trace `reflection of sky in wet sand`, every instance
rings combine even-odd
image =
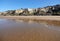
[[[0,41],[60,41],[60,26],[56,25],[52,25],[45,22],[45,23],[40,21],[36,21],[28,20],[20,20],[16,19],[18,20],[12,19],[14,20],[7,19],[9,20],[5,19],[0,19]]]

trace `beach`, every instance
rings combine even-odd
[[[0,16],[0,41],[60,41],[60,16]]]

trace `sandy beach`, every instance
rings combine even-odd
[[[0,16],[0,19],[31,19],[34,20],[32,19],[39,20],[53,20],[60,21],[60,16]]]
[[[0,16],[0,41],[60,41],[60,16]]]

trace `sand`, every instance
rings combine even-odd
[[[0,16],[0,41],[60,41],[60,16]],[[24,22],[21,22],[20,19],[23,20]],[[48,23],[48,24],[45,24]],[[17,19],[15,20],[15,19]],[[12,19],[12,20],[11,19]],[[20,21],[20,22],[19,21]],[[32,23],[31,23],[32,22]],[[37,23],[36,22],[37,22]],[[48,24],[49,24],[49,25]],[[51,25],[50,25],[51,24]],[[58,26],[59,25],[59,26]]]
[[[5,18],[10,19],[30,19],[41,20],[53,20],[60,21],[60,16],[0,16],[0,19],[7,19]]]

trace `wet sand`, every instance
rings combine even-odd
[[[46,21],[42,20],[28,20],[24,19],[26,20],[22,19],[24,20],[20,19],[0,19],[0,41],[60,41],[60,21],[50,21],[46,20],[48,21],[44,20]]]

